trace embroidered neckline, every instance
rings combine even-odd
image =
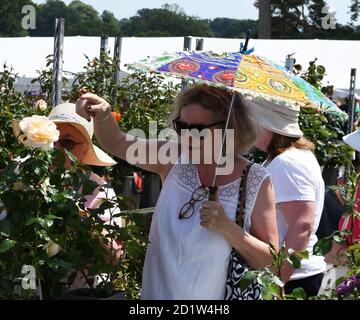
[[[194,190],[199,187],[201,183],[198,171],[195,165],[189,164],[176,164],[176,174],[178,178],[182,185],[187,186]],[[241,178],[239,178],[227,184],[218,187],[220,191],[220,196],[226,198],[231,198],[237,196],[239,191]]]
[[[258,164],[254,164],[250,170],[248,177],[247,188],[246,200],[246,204],[247,208],[251,208],[254,206],[257,196],[259,190],[259,186],[263,180],[268,174],[266,168]],[[175,173],[181,185],[192,190],[198,188],[201,184],[200,178],[196,166],[191,164],[176,164]],[[225,185],[219,186],[220,193],[220,197],[226,199],[231,199],[235,198],[237,199],[240,187],[241,178],[239,178]]]

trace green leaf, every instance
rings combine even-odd
[[[263,288],[263,293],[266,295],[271,295],[277,297],[279,295],[280,291],[280,287],[275,284],[276,283],[272,283]]]
[[[308,297],[307,296],[303,288],[297,288],[292,291],[292,296],[297,300],[304,300]]]
[[[321,239],[315,244],[314,249],[314,254],[316,255],[323,256],[330,252],[332,247],[332,239],[330,238],[324,238],[322,239]]]
[[[274,284],[280,287],[284,287],[284,284],[282,280],[277,276],[273,275],[272,280]]]
[[[52,214],[49,214],[45,216],[44,219],[47,220],[54,220],[56,219],[63,220],[63,217],[56,216]]]
[[[251,283],[256,277],[256,273],[251,271],[247,271],[240,281],[239,284],[241,290],[245,290]]]
[[[34,217],[30,217],[32,218],[27,219],[25,223],[25,226],[29,226],[35,223],[39,222],[38,218]]]
[[[345,239],[343,237],[339,236],[338,236],[337,235],[333,237],[333,240],[340,245],[345,245],[346,243]]]
[[[15,169],[17,168],[18,164],[16,161],[11,161],[7,166],[4,173],[8,175],[9,173],[10,175],[13,174]]]
[[[317,71],[320,75],[324,75],[326,71],[325,67],[321,65],[318,65],[317,67]]]
[[[10,221],[6,220],[1,220],[0,223],[0,235],[7,237],[10,235],[11,227],[12,226]]]
[[[17,242],[14,240],[7,239],[3,240],[0,244],[0,253],[3,253],[9,250],[13,247],[14,247]]]
[[[348,251],[351,252],[357,251],[359,250],[360,252],[360,243],[356,243],[354,244],[349,247],[348,246]]]
[[[95,183],[97,182],[90,180],[88,180],[84,182],[82,189],[82,194],[83,196],[92,194],[94,190],[98,187],[98,183]]]
[[[69,151],[65,149],[64,150],[66,154],[73,163],[76,164],[78,163],[78,159]]]
[[[298,258],[303,259],[308,259],[309,257],[309,252],[306,250],[302,251],[297,251],[294,253]]]
[[[273,294],[265,293],[267,292],[262,292],[262,298],[265,300],[273,300],[274,296]]]
[[[293,268],[298,269],[301,267],[301,260],[294,254],[293,254],[288,257],[287,256],[287,260]]]

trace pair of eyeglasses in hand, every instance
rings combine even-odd
[[[207,196],[209,192],[207,188],[204,186],[200,186],[193,192],[190,200],[185,204],[184,204],[179,213],[179,219],[187,219],[191,217],[194,213],[194,205],[196,202],[204,200]]]

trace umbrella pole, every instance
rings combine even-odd
[[[232,97],[228,113],[225,127],[224,134],[217,161],[215,169],[215,171],[213,179],[212,184],[209,188],[209,200],[211,201],[215,201],[215,195],[218,188],[216,185],[217,171],[219,167],[220,160],[223,152],[223,147],[225,142],[226,134],[230,119],[230,116],[232,111],[236,96],[236,92],[234,90],[232,96]]]

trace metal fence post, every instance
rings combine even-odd
[[[199,39],[198,37],[196,40],[196,49],[194,50],[198,51],[202,51],[203,49],[204,43],[204,39],[202,38]]]
[[[355,103],[355,92],[356,74],[356,70],[357,69],[353,68],[351,70],[350,82],[349,99],[348,103],[350,103],[348,111],[349,113],[348,132],[349,133],[351,133],[353,130],[354,119]]]
[[[119,84],[120,79],[121,61],[122,43],[122,37],[118,36],[115,38],[114,53],[114,61],[116,65],[116,71],[115,78],[116,84]]]
[[[190,36],[186,36],[184,37],[184,41],[183,50],[186,51],[190,51],[192,46],[192,37]]]
[[[63,46],[64,36],[65,18],[56,18],[55,22],[54,43],[54,52],[53,57],[54,61],[53,66],[53,77],[52,96],[51,100],[52,106],[56,106],[61,102],[62,90],[62,79],[63,57]]]
[[[186,36],[184,37],[184,41],[183,50],[186,51],[190,51],[192,47],[192,37],[190,36]],[[181,88],[182,91],[186,89],[188,85],[188,81],[187,80],[183,80],[182,79]]]
[[[104,56],[108,54],[108,36],[104,35],[102,36],[101,37],[100,54],[100,61],[101,63],[104,62]]]
[[[101,42],[100,51],[104,53],[107,53],[108,51],[108,36],[104,35],[102,36],[101,37]]]

